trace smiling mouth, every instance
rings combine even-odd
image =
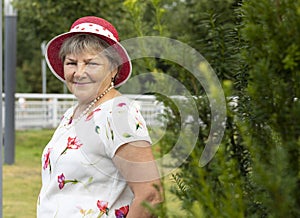
[[[74,85],[85,85],[93,83],[94,82],[73,82]]]

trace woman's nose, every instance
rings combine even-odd
[[[77,67],[75,69],[74,75],[76,78],[80,78],[84,76],[86,71],[86,65],[83,63],[77,63]]]

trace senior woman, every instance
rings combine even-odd
[[[49,67],[56,77],[64,82],[77,99],[77,103],[66,111],[58,127],[43,152],[42,159],[42,186],[39,196],[37,208],[37,217],[42,218],[57,217],[61,218],[72,217],[114,217],[141,218],[152,217],[142,203],[146,203],[155,206],[162,201],[161,194],[161,186],[151,147],[151,142],[145,122],[139,111],[130,100],[123,96],[115,88],[125,83],[131,73],[131,63],[126,51],[119,42],[117,30],[107,21],[93,16],[79,18],[74,22],[69,31],[53,38],[46,46],[46,59]]]

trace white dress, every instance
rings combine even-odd
[[[49,218],[56,217],[60,218],[105,217],[126,217],[133,198],[133,193],[113,163],[112,158],[115,154],[116,150],[123,144],[134,141],[143,140],[151,142],[145,122],[139,111],[132,101],[125,97],[120,96],[103,103],[76,123],[74,120],[70,123],[74,108],[70,108],[64,115],[60,124],[42,154],[42,187],[39,196],[37,206],[37,218]]]

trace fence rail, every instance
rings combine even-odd
[[[62,116],[67,109],[76,103],[76,99],[73,95],[69,94],[38,94],[16,93],[15,96],[15,128],[18,130],[24,129],[45,128],[55,128],[58,124]],[[162,111],[163,107],[160,103],[156,101],[155,96],[149,95],[143,95],[139,96],[135,95],[125,95],[136,102],[148,125],[152,126],[159,125],[158,119],[159,115]],[[4,96],[3,107],[5,108],[5,97]],[[3,117],[5,112],[4,108],[2,109]]]

